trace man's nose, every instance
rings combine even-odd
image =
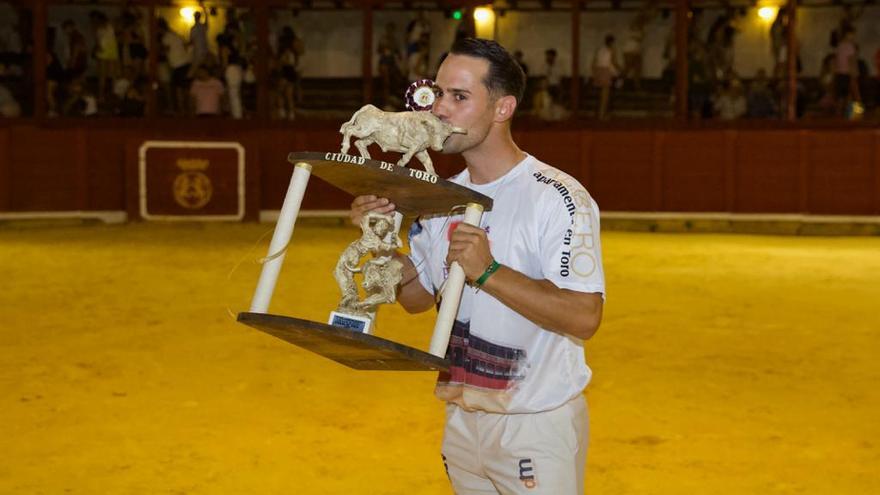
[[[444,102],[444,98],[442,96],[438,96],[432,106],[431,112],[442,121],[446,121],[448,116],[446,110],[446,106]]]

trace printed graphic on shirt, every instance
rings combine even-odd
[[[536,170],[532,176],[540,183],[548,184],[559,192],[571,220],[571,228],[566,231],[563,241],[564,247],[560,252],[558,262],[560,276],[567,278],[571,275],[587,278],[594,273],[598,265],[595,252],[595,224],[592,213],[590,195],[571,177],[559,172],[553,177],[547,176]]]
[[[519,478],[523,483],[526,488],[531,489],[535,488],[537,485],[536,477],[535,476],[533,462],[531,458],[523,458],[518,461],[519,473]]]
[[[514,382],[524,379],[525,375],[523,371],[526,355],[524,350],[495,344],[470,334],[470,323],[456,320],[453,326],[446,357],[450,362],[449,372],[441,372],[438,377],[439,385],[464,384],[492,390],[505,390],[511,387]]]

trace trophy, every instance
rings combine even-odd
[[[408,112],[385,112],[371,105],[362,106],[339,130],[343,137],[340,152],[293,152],[287,156],[294,169],[249,311],[237,315],[240,322],[355,369],[368,370],[448,370],[449,364],[445,357],[453,323],[458,310],[465,281],[464,272],[456,262],[452,264],[443,288],[429,351],[425,352],[372,334],[379,305],[396,302],[396,288],[402,277],[402,263],[389,254],[402,246],[399,234],[404,216],[447,215],[454,209],[465,206],[464,222],[478,227],[483,213],[492,209],[491,198],[436,176],[427,149],[439,151],[450,134],[466,132],[442,121],[430,112],[434,96],[431,81],[418,81],[407,91]],[[334,277],[340,288],[342,298],[325,323],[268,313],[268,309],[306,188],[312,174],[354,196],[371,195],[387,198],[397,206],[392,215],[370,212],[361,221],[362,236],[344,250],[334,270]],[[396,164],[371,159],[368,148],[373,143],[385,150],[404,154]],[[406,166],[413,157],[420,162],[425,170]],[[348,154],[352,137],[359,156]],[[361,299],[358,278],[364,295]]]

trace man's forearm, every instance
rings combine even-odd
[[[418,279],[418,272],[409,257],[404,254],[397,251],[387,253],[403,264],[403,272],[397,296],[397,300],[406,311],[410,313],[419,313],[428,310],[434,306],[434,297],[426,291]]]
[[[597,330],[601,321],[603,305],[601,295],[580,292],[559,288],[549,281],[532,279],[510,268],[503,266],[484,283],[481,289],[526,318],[545,329],[574,336],[585,340],[590,338]]]

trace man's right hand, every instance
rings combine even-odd
[[[363,216],[367,213],[372,211],[378,213],[387,214],[395,211],[395,205],[386,198],[382,198],[371,195],[359,196],[355,198],[351,205],[351,209],[349,215],[353,225],[360,227]]]

